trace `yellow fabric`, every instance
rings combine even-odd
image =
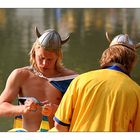
[[[42,120],[40,127],[39,131],[40,130],[43,129],[48,131],[50,129],[49,124],[49,122],[48,121],[44,121]]]
[[[15,118],[14,121],[13,128],[22,128],[22,119],[20,118]]]
[[[73,80],[64,96],[63,97],[54,118],[59,124],[64,125],[70,125],[69,131],[128,131],[131,123],[131,131],[140,131],[140,87],[129,77],[125,74],[121,72],[113,70],[103,69],[99,70],[88,72],[79,76]]]
[[[43,116],[42,119],[40,127],[38,131],[39,132],[45,132],[49,130],[50,128],[49,123],[47,119],[47,116]],[[22,130],[22,118],[15,118],[14,121],[13,128],[17,128],[20,129],[21,128]],[[13,130],[13,129],[12,128],[12,130]]]
[[[54,127],[50,129],[49,132],[58,132],[58,130]]]

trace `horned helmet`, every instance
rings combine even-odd
[[[35,27],[35,31],[39,45],[47,50],[56,50],[60,48],[61,48],[61,46],[67,42],[69,40],[70,36],[69,34],[66,38],[67,39],[62,40],[59,33],[55,30],[53,29],[49,29],[43,32],[45,33],[41,34],[40,33],[37,27]]]
[[[109,37],[108,33],[106,31],[106,37],[110,44],[109,47],[111,47],[117,45],[121,45],[128,48],[128,49],[132,49],[130,50],[134,51],[138,48],[140,47],[140,43],[134,44],[132,40],[133,39],[129,39],[131,38],[127,35],[129,34],[120,34],[116,36],[112,39],[112,42],[111,39]]]

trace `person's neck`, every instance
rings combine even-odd
[[[32,66],[33,72],[37,75],[41,77],[52,78],[52,77],[56,77],[60,76],[60,72],[59,74],[58,71],[54,69],[52,70],[53,69],[49,70],[49,69],[42,71],[43,70],[38,70],[40,69]]]
[[[59,76],[59,72],[58,74],[57,70],[47,70],[42,72],[41,70],[41,72],[44,76],[49,78],[54,77],[58,77]]]
[[[116,63],[108,63],[108,64],[103,67],[106,68],[116,67],[115,66],[119,68],[121,70],[118,70],[130,76],[129,72],[127,70],[122,64]],[[118,69],[116,69],[116,70],[117,70]],[[114,69],[115,69],[115,68],[114,68]]]

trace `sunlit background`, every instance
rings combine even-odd
[[[37,26],[41,33],[45,30],[51,28],[55,28],[60,34],[64,39],[71,32],[71,37],[69,42],[63,47],[64,56],[64,60],[63,62],[65,66],[76,71],[80,73],[99,68],[99,64],[98,62],[103,51],[103,50],[107,48],[109,44],[105,36],[106,30],[113,37],[118,34],[123,33],[128,33],[131,38],[136,42],[140,42],[140,9],[128,8],[130,9],[120,9],[122,8],[112,9],[95,8],[91,9],[87,8],[82,9],[78,8],[68,9],[67,8],[61,9],[62,8],[53,9],[49,8],[45,9],[0,9],[0,93],[2,92],[5,86],[7,79],[9,75],[15,68],[24,66],[29,65],[29,56],[28,54],[31,48],[33,43],[36,39],[34,31],[34,27]],[[5,132],[12,128],[13,117],[0,117],[0,131]],[[132,74],[132,78],[140,84],[140,69],[139,71],[140,63],[140,59],[138,59],[138,63]],[[140,49],[137,53],[140,54]]]

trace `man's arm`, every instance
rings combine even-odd
[[[4,102],[0,104],[0,116],[6,116],[11,117],[9,116],[14,116],[26,113],[28,109],[28,108],[24,106],[26,105],[19,105],[21,106],[15,105],[11,105],[13,104],[6,102]]]
[[[21,71],[19,70],[14,70],[10,75],[7,80],[5,88],[0,96],[0,116],[13,116],[26,113],[29,109],[29,104],[27,105],[19,105],[21,106],[13,105],[12,103],[17,97],[20,90],[20,84],[22,80],[22,78]]]
[[[55,121],[55,128],[60,132],[68,132],[69,130],[69,128],[70,127],[61,125]]]

